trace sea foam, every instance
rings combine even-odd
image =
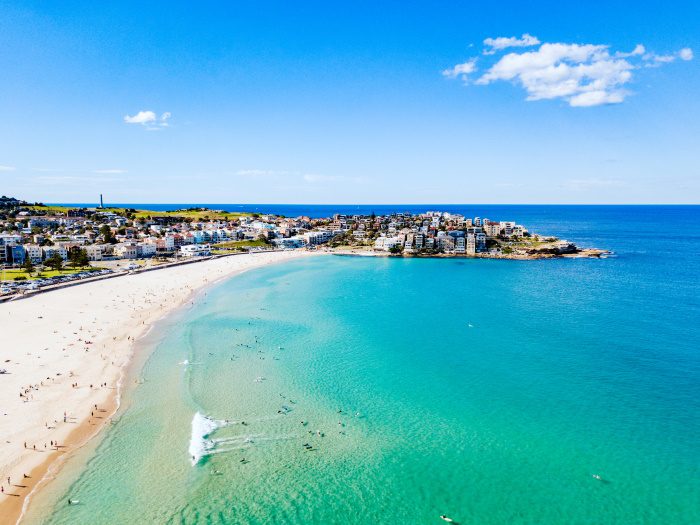
[[[214,431],[226,425],[226,422],[222,420],[216,420],[200,413],[196,412],[192,421],[192,427],[191,438],[189,448],[189,452],[191,460],[193,466],[197,464],[201,459],[211,453],[215,444],[209,437]]]

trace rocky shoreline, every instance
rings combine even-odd
[[[535,250],[531,250],[525,253],[488,253],[466,254],[442,253],[431,254],[415,253],[406,253],[404,252],[395,254],[384,252],[365,250],[345,250],[336,248],[324,250],[333,254],[343,256],[359,256],[382,257],[405,258],[446,258],[469,259],[493,259],[516,260],[534,260],[549,259],[572,258],[591,258],[596,259],[605,258],[612,253],[606,250],[592,248],[586,249],[576,248],[565,251],[559,251],[551,249]]]

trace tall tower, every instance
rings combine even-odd
[[[100,208],[101,208],[105,207],[103,205],[103,196],[104,195],[100,194]]]

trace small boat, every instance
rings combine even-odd
[[[454,522],[454,520],[450,518],[445,515],[440,515],[440,517],[443,521],[450,522],[450,523]]]
[[[601,480],[602,482],[602,478],[601,476],[597,474],[593,474],[592,477],[598,480]]]

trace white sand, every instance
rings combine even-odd
[[[121,381],[132,354],[134,340],[145,333],[151,324],[189,300],[195,291],[219,279],[262,265],[304,256],[306,252],[277,252],[239,255],[84,284],[40,294],[26,299],[0,304],[0,369],[5,368],[10,373],[0,376],[0,483],[6,492],[0,496],[0,515],[14,515],[5,524],[16,520],[31,493],[52,463],[57,463],[62,452],[74,449],[105,425],[117,404]],[[60,451],[52,451],[51,441],[58,442]],[[25,473],[32,473],[31,478],[23,479]]]

